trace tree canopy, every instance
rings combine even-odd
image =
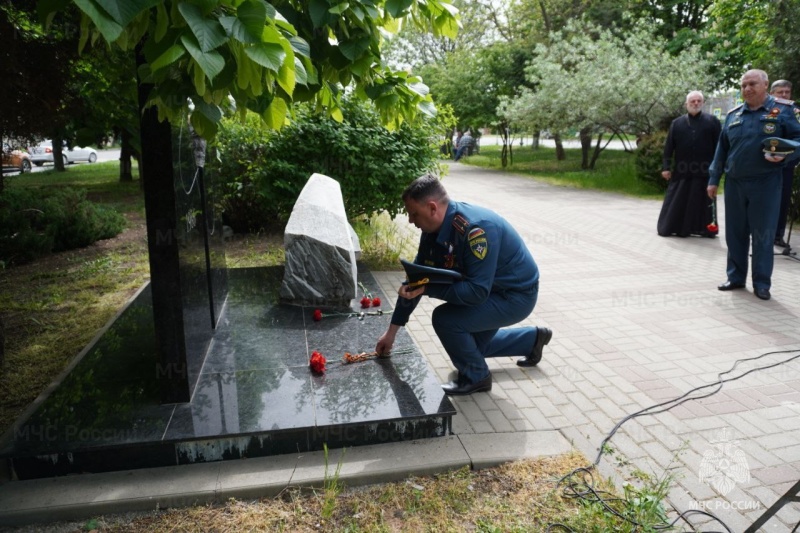
[[[693,89],[708,90],[710,82],[705,61],[694,47],[673,55],[667,51],[664,40],[653,36],[652,31],[646,27],[630,31],[623,37],[588,23],[572,22],[561,32],[553,33],[549,46],[538,45],[535,55],[526,70],[528,81],[535,89],[523,88],[518,97],[504,100],[500,112],[513,123],[524,124],[534,129],[552,129],[559,132],[589,128],[596,133],[610,133],[623,139],[625,133],[636,135],[651,133],[664,117],[677,114],[686,94]]]
[[[395,72],[383,64],[381,50],[384,32],[395,32],[404,20],[427,28],[437,35],[455,36],[457,30],[456,9],[444,0],[369,0],[361,3],[284,0],[268,3],[263,0],[73,0],[81,12],[81,47],[100,38],[125,50],[136,49],[140,55],[138,73],[142,82],[152,86],[147,103],[157,107],[160,117],[175,121],[186,112],[190,99],[195,109],[190,118],[197,133],[212,138],[224,111],[232,102],[241,113],[248,109],[257,113],[268,126],[279,129],[285,122],[294,102],[312,100],[335,118],[341,118],[339,104],[342,87],[352,84],[360,97],[372,99],[385,122],[394,126],[421,113],[432,114],[436,111],[422,79],[402,71]],[[71,0],[42,0],[39,5],[42,18],[49,20],[69,5]]]

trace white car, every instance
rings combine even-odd
[[[97,158],[96,150],[92,148],[73,147],[69,150],[65,142],[62,149],[62,155],[65,165],[74,163],[80,161],[86,161],[90,163],[96,162]],[[53,163],[53,149],[51,140],[45,140],[36,146],[29,149],[31,158],[31,162],[37,166],[41,166],[45,163]]]

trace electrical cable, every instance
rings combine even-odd
[[[650,406],[628,415],[618,422],[601,443],[597,457],[591,465],[576,469],[559,480],[558,486],[564,485],[563,496],[567,498],[587,500],[601,504],[605,510],[638,528],[647,526],[621,514],[606,502],[620,501],[620,498],[603,498],[609,492],[595,490],[593,477],[591,472],[600,462],[606,445],[623,424],[632,419],[640,416],[660,414],[688,401],[706,398],[720,391],[725,383],[738,380],[754,372],[773,368],[800,359],[800,353],[779,362],[753,368],[739,375],[728,377],[722,377],[733,372],[741,363],[758,360],[771,355],[800,352],[800,350],[783,350],[764,353],[758,356],[736,360],[729,370],[719,373],[716,382],[696,387],[676,398]],[[658,530],[672,528],[677,522],[693,514],[698,514],[712,518],[722,526],[727,533],[732,533],[731,529],[718,517],[712,513],[700,510],[690,510],[680,513],[671,523],[649,527]],[[575,533],[570,527],[560,523],[549,524],[546,532],[554,531],[552,527],[557,527],[569,532]],[[709,388],[715,388],[709,392],[696,396],[690,394]],[[576,481],[574,478],[579,475],[580,479]],[[793,531],[797,531],[800,524]],[[706,533],[719,533],[710,531]]]

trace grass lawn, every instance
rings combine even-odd
[[[529,146],[515,147],[505,172],[534,176],[543,181],[556,185],[607,191],[647,198],[663,198],[663,192],[637,178],[635,172],[635,155],[621,150],[605,149],[597,160],[594,171],[581,170],[581,149],[565,149],[566,159],[560,162],[556,158],[554,148],[540,147],[535,150]],[[491,145],[481,148],[481,153],[462,160],[463,163],[491,169],[502,170],[501,159],[501,146]]]
[[[369,487],[345,489],[333,474],[322,486],[312,490],[291,489],[276,498],[253,501],[230,501],[223,505],[170,510],[125,517],[102,517],[70,525],[53,525],[57,531],[93,530],[104,531],[373,531],[504,531],[544,531],[550,523],[565,523],[574,531],[631,531],[635,528],[594,503],[564,497],[558,479],[589,463],[581,454],[573,453],[557,457],[518,462],[480,471],[463,470]],[[0,270],[0,315],[5,329],[5,359],[0,368],[0,431],[6,431],[25,408],[43,391],[149,277],[143,202],[139,181],[119,183],[117,161],[101,164],[72,166],[64,173],[49,171],[10,178],[6,187],[73,187],[86,189],[89,200],[111,205],[126,217],[128,227],[119,235],[87,247],[55,254],[30,263]],[[630,175],[627,165],[619,173],[612,170],[614,160],[633,165],[631,156],[619,153],[605,160],[595,174],[576,172],[573,152],[566,163],[547,159],[545,149],[526,158],[516,154],[514,172],[533,174],[584,188]],[[409,246],[410,236],[400,231],[386,215],[355,222],[366,264],[373,270],[397,265],[398,252]],[[669,483],[640,476],[635,486],[609,504],[618,512],[647,524],[664,523],[662,502]],[[235,236],[225,247],[229,267],[281,264],[283,260],[282,236],[274,235]],[[482,155],[470,158],[470,164],[491,164],[493,151],[487,147]],[[611,484],[600,480],[595,488],[613,491]]]

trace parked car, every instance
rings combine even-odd
[[[4,173],[17,172],[23,173],[31,171],[31,156],[26,152],[13,149],[8,143],[4,142],[2,152],[2,168]]]
[[[72,150],[68,148],[66,142],[62,145],[62,155],[65,165],[74,163],[80,161],[87,161],[91,163],[97,162],[97,151],[92,148],[73,147]],[[45,163],[53,163],[53,149],[51,140],[45,140],[34,147],[30,148],[31,161],[37,166],[41,166]]]

